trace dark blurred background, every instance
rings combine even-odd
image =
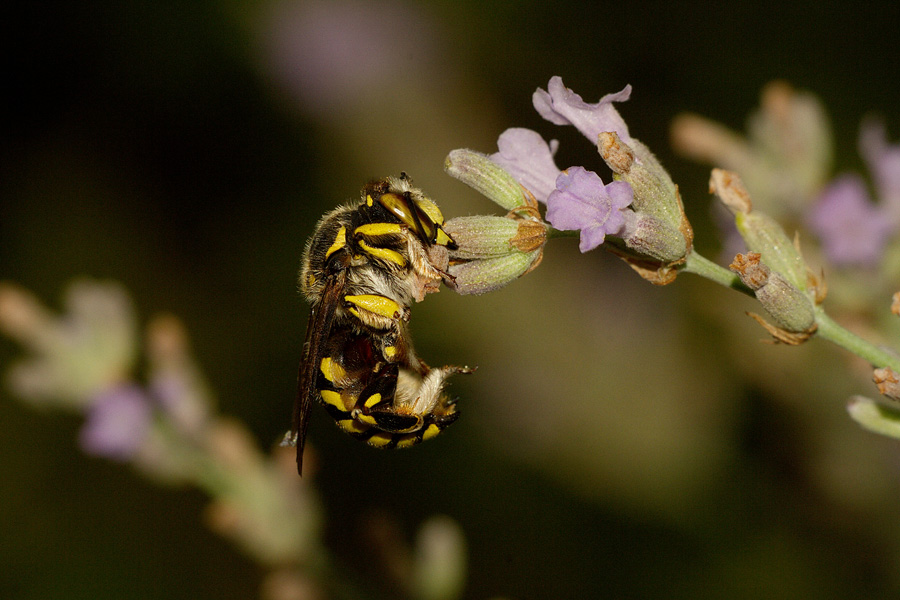
[[[531,93],[556,74],[590,103],[631,83],[633,99],[619,107],[633,134],[651,147],[679,183],[703,253],[715,257],[719,245],[710,226],[707,169],[672,155],[667,125],[681,110],[697,111],[740,131],[765,82],[779,78],[820,95],[833,119],[839,168],[859,168],[855,140],[860,117],[873,110],[883,113],[893,140],[900,138],[899,8],[886,4],[706,2],[351,2],[117,1],[7,3],[0,18],[5,108],[0,146],[0,278],[20,282],[56,307],[67,280],[82,275],[120,280],[131,291],[142,319],[165,310],[182,317],[223,412],[244,421],[266,448],[287,430],[307,312],[295,282],[302,246],[322,213],[355,194],[366,180],[406,171],[437,200],[447,216],[500,211],[442,172],[443,156],[458,146],[493,152],[497,135],[510,126],[530,127],[561,141],[559,166],[601,162],[577,132],[543,123],[531,106]],[[851,393],[875,393],[845,365],[845,355],[821,342],[794,349],[760,345],[761,331],[744,320],[749,303],[694,277],[660,289],[643,282],[608,254],[581,255],[569,240],[550,244],[541,268],[498,293],[471,299],[443,291],[413,310],[417,349],[432,364],[478,364],[478,373],[453,382],[464,416],[447,434],[410,452],[380,453],[348,439],[319,411],[310,430],[327,517],[326,542],[340,561],[379,596],[390,597],[369,559],[365,530],[373,515],[387,515],[410,536],[423,518],[442,512],[458,521],[468,537],[470,598],[715,597],[888,597],[900,589],[899,447],[861,430],[847,418],[842,403]],[[81,417],[32,411],[3,390],[0,396],[0,595],[4,598],[245,598],[257,595],[261,570],[202,524],[203,496],[197,491],[156,488],[119,465],[83,456],[75,441]],[[8,365],[19,349],[0,340],[0,364]],[[348,39],[363,50],[341,55]]]

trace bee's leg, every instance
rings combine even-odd
[[[369,223],[358,226],[353,233],[355,246],[367,254],[382,261],[393,264],[404,270],[408,264],[407,258],[402,251],[407,245],[407,237],[408,226],[401,224],[378,222],[380,223]]]
[[[381,356],[389,363],[395,363],[405,361],[409,350],[408,345],[405,340],[399,332],[393,330],[388,333],[378,336],[377,346],[379,347]]]
[[[359,320],[368,329],[377,330],[373,336],[375,349],[385,361],[391,363],[408,361],[411,351],[405,326],[410,316],[410,309],[385,296],[375,295],[349,295],[344,297],[347,304],[347,310]]]
[[[352,418],[364,424],[392,433],[414,430],[421,426],[422,417],[414,415],[397,414],[394,410],[393,402],[396,389],[399,368],[397,364],[384,364],[375,375],[373,381],[367,385],[359,395],[356,406],[351,412]]]
[[[365,294],[361,295],[347,295],[343,297],[347,311],[365,325],[375,330],[392,330],[399,331],[401,322],[408,322],[410,317],[410,309],[387,297],[375,294]]]

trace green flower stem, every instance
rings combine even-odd
[[[827,315],[821,307],[816,307],[817,336],[826,339],[866,360],[876,368],[887,367],[900,374],[900,358],[890,351],[880,348],[842,327]]]
[[[547,237],[550,239],[570,237],[580,237],[580,230],[559,230],[552,227],[548,227],[547,231],[548,231]]]
[[[817,336],[830,341],[871,363],[875,367],[888,367],[900,374],[900,358],[891,352],[878,347],[844,328],[831,319],[821,307],[816,307]],[[750,296],[754,298],[754,293],[742,283],[737,275],[729,270],[707,259],[693,250],[688,255],[682,271],[695,274]],[[579,233],[550,229],[549,237],[564,237]]]
[[[685,265],[681,268],[683,272],[692,273],[704,277],[722,285],[750,296],[755,297],[753,292],[741,282],[739,277],[731,271],[707,259],[695,251],[692,251],[688,254]]]
[[[888,367],[900,374],[900,358],[892,353],[876,346],[839,325],[827,315],[822,307],[815,307],[817,328],[816,335],[833,343],[868,361],[875,367]],[[683,271],[699,275],[722,285],[742,292],[753,297],[753,292],[741,283],[737,275],[707,259],[695,252],[691,252],[688,256]]]

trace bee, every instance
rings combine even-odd
[[[312,402],[315,398],[344,431],[376,448],[399,448],[411,446],[435,436],[458,418],[457,405],[442,392],[451,374],[473,372],[469,367],[447,366],[433,369],[416,356],[409,331],[410,305],[439,290],[441,282],[452,283],[452,276],[448,274],[449,252],[458,246],[443,229],[443,217],[438,207],[403,174],[370,183],[363,188],[359,204],[342,206],[324,215],[305,247],[300,274],[300,288],[311,307],[298,378],[298,393],[293,416],[293,427],[285,442],[296,446],[298,471],[302,472],[302,459]]]

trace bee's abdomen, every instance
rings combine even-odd
[[[434,422],[424,422],[420,428],[414,431],[406,433],[397,433],[382,429],[377,423],[377,417],[370,413],[366,415],[361,413],[354,418],[353,411],[342,411],[333,405],[325,403],[326,410],[340,428],[353,437],[364,442],[373,447],[387,449],[411,447],[435,436],[458,417],[458,413],[454,413],[452,420],[445,418],[440,423]],[[376,420],[375,424],[364,423],[361,418],[371,417]]]
[[[435,436],[457,419],[458,413],[454,411],[448,414],[416,414],[407,410],[397,410],[394,406],[394,398],[397,388],[399,365],[395,363],[386,363],[376,358],[375,343],[371,334],[359,334],[346,329],[335,334],[330,341],[330,353],[321,360],[316,381],[319,400],[340,428],[352,436],[377,448],[402,448],[412,446]]]

